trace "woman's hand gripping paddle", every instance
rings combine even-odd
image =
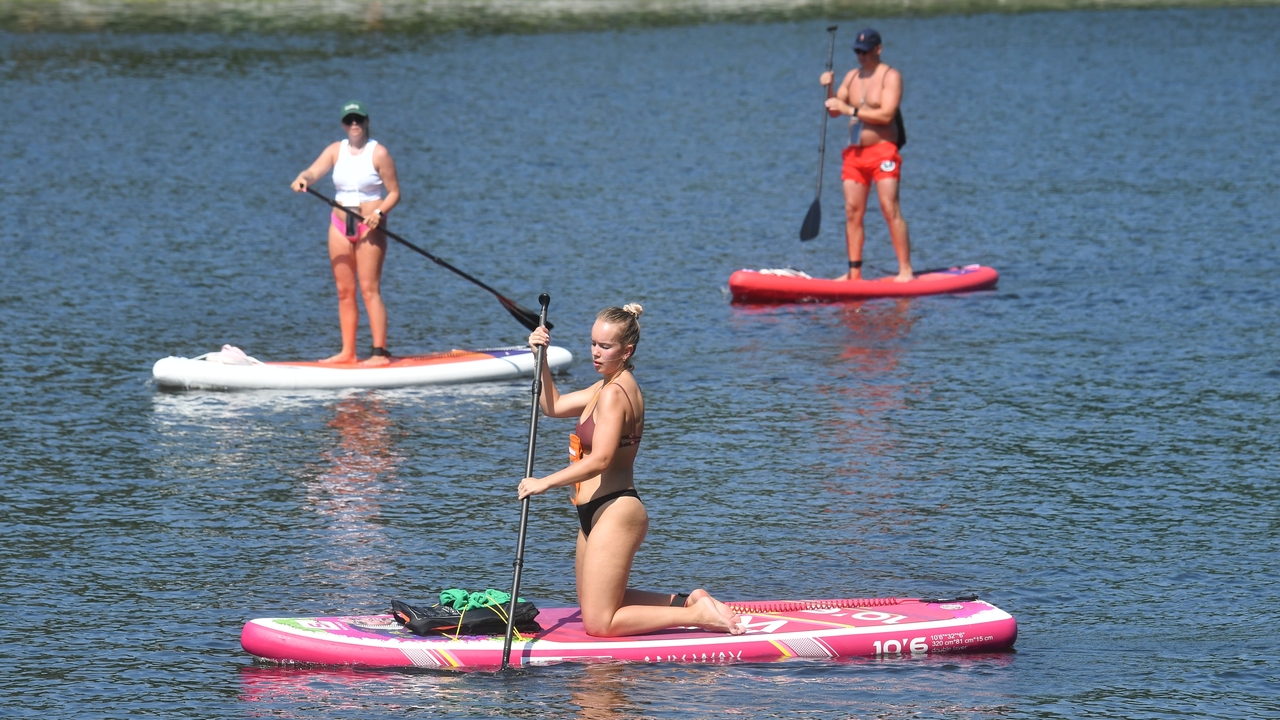
[[[828,109],[824,105],[822,115],[820,146],[817,186],[814,200],[802,224],[799,235],[801,241],[807,241],[815,238],[819,234],[821,219],[820,198],[822,185],[825,151],[826,128],[829,115]],[[833,68],[834,39],[837,26],[831,26],[827,29],[830,35],[829,50],[826,71],[831,72]],[[831,97],[831,92],[834,82],[832,77],[832,84],[827,85],[827,97]]]
[[[382,230],[387,236],[436,263],[493,294],[510,314],[529,330],[535,330],[539,325],[539,316],[502,295],[488,285],[430,253],[422,249],[383,227]],[[364,218],[308,186],[306,191],[335,208],[345,211],[355,217],[359,222],[363,222]],[[547,328],[551,330],[552,326],[547,324]],[[546,322],[544,316],[541,322]]]
[[[525,497],[522,501],[517,548],[515,556],[512,588],[507,616],[507,626],[504,640],[501,670],[505,670],[509,664],[514,628],[515,609],[519,591],[530,503],[530,497]],[[532,403],[524,478],[533,477],[537,426],[540,409],[539,402],[542,390],[542,375],[546,346],[538,346],[535,357],[534,378],[532,389]],[[539,326],[550,327],[546,321],[550,298],[549,294],[544,293],[539,296],[540,307]]]

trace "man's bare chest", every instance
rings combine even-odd
[[[865,105],[869,107],[880,107],[883,98],[885,68],[877,68],[875,73],[868,77],[862,77],[856,72],[850,80],[848,94],[852,105]]]

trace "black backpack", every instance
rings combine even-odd
[[[488,635],[505,633],[507,625],[505,605],[478,608],[461,611],[447,605],[437,604],[421,608],[393,599],[391,603],[393,617],[411,632],[419,636],[442,635]],[[532,602],[518,601],[515,607],[515,628],[523,632],[538,632],[543,629],[534,621],[539,611]]]

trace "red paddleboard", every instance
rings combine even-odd
[[[997,651],[1011,648],[1017,636],[1016,620],[1003,610],[974,598],[943,600],[867,598],[842,600],[745,602],[729,604],[739,613],[747,633],[738,636],[682,627],[639,636],[604,638],[590,636],[584,630],[578,608],[543,608],[535,619],[543,630],[514,639],[511,654],[511,665],[540,665],[564,662],[665,662],[712,663],[779,660],[798,657],[822,659],[863,656],[894,656]],[[391,615],[370,616],[254,619],[244,626],[241,639],[244,650],[260,659],[280,663],[472,669],[497,669],[502,663],[503,635],[417,636],[405,630]]]
[[[738,270],[729,278],[729,287],[734,303],[753,303],[825,302],[886,297],[905,297],[973,291],[994,288],[1000,275],[994,268],[978,265],[967,265],[922,272],[909,282],[897,283],[892,276],[870,280],[841,281],[812,277],[796,270]]]

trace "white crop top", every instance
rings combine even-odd
[[[360,155],[354,155],[349,152],[349,140],[343,140],[339,149],[339,157],[334,167],[332,177],[336,192],[335,199],[338,204],[351,207],[358,206],[361,202],[376,201],[382,199],[383,182],[373,163],[373,156],[377,141],[369,139]]]

